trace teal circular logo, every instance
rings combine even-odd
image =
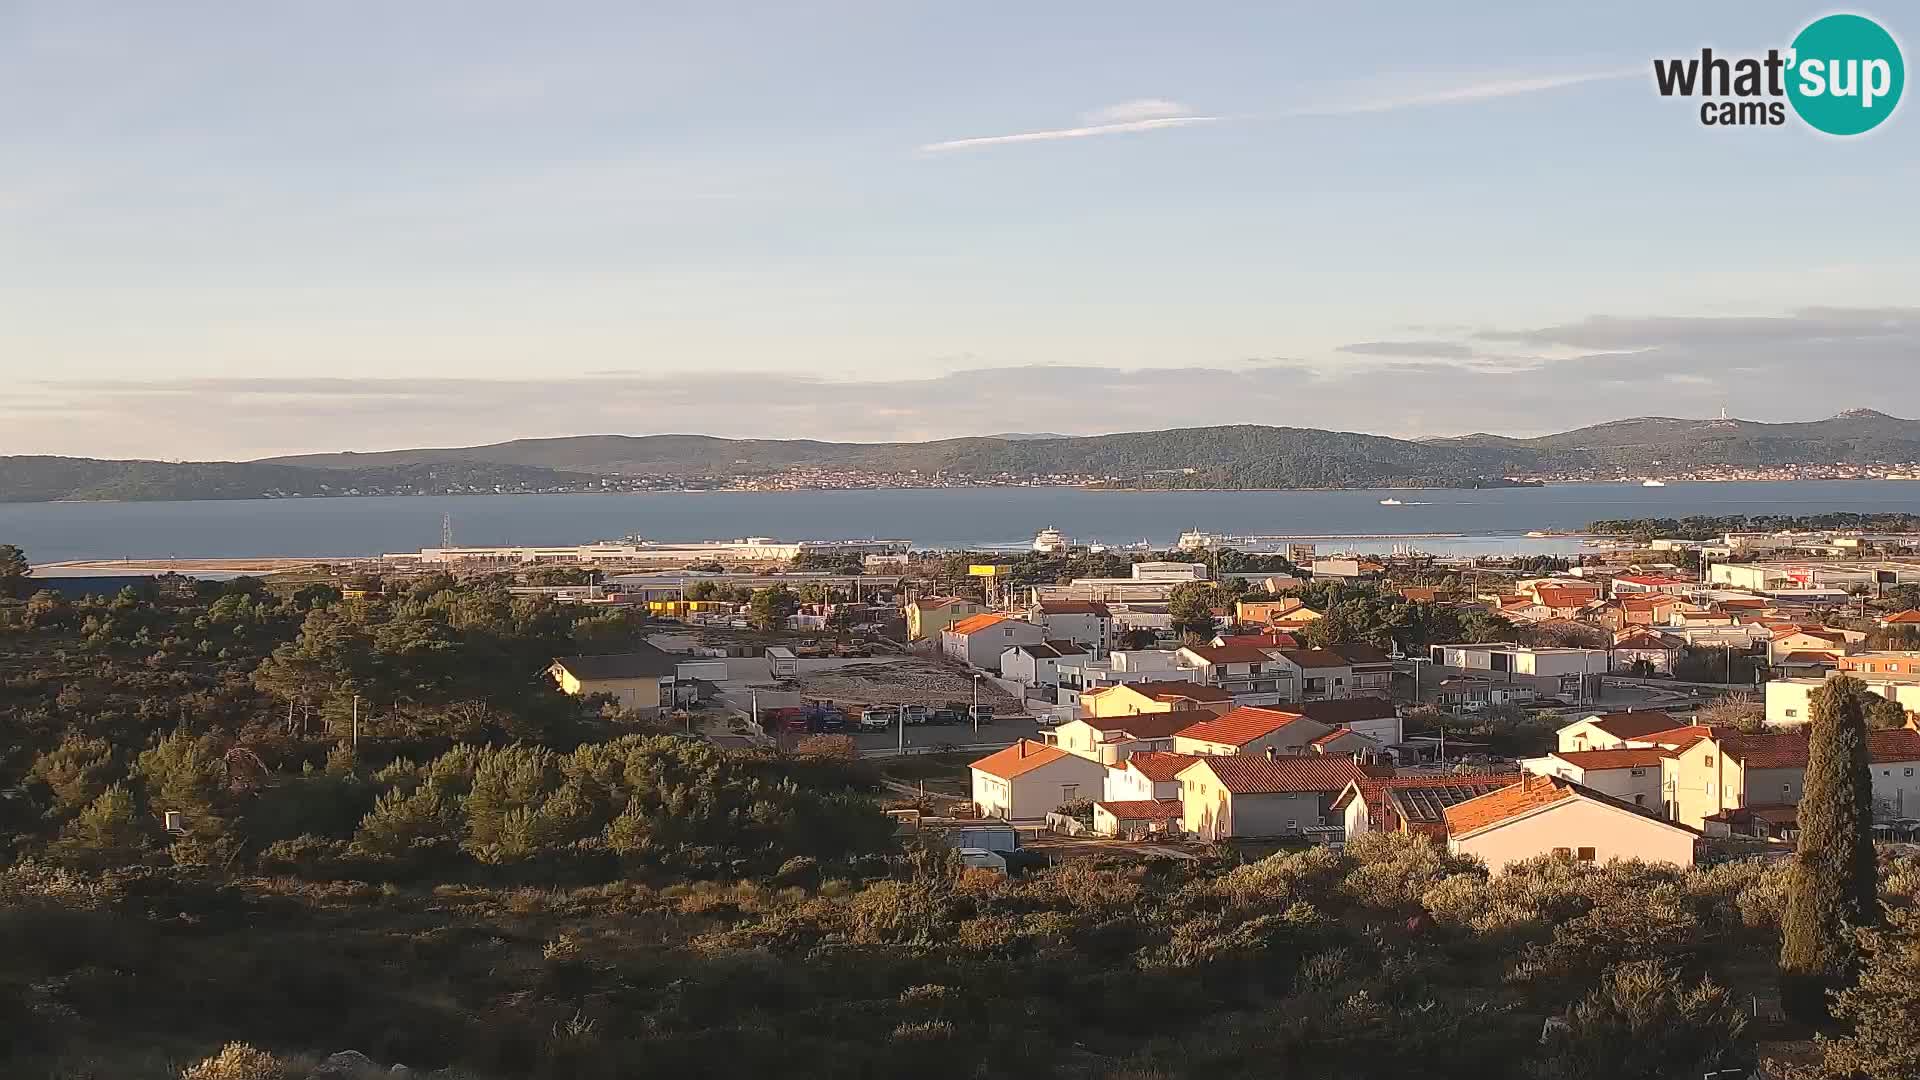
[[[1858,135],[1874,128],[1890,116],[1898,104],[1904,85],[1904,65],[1898,45],[1890,34],[1873,20],[1855,14],[1836,14],[1820,18],[1803,29],[1793,41],[1787,95],[1796,113],[1809,125],[1824,133],[1840,136]]]

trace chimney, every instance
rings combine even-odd
[[[1019,757],[1024,758],[1027,754],[1028,741],[1023,738],[1019,740]]]
[[[1264,749],[1267,760],[1272,761],[1277,760],[1277,749],[1270,745]]]

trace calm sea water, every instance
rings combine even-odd
[[[1370,536],[1365,541],[1320,541],[1322,547],[1390,550],[1397,536],[1464,533],[1465,539],[1429,537],[1399,541],[1433,552],[1558,552],[1578,549],[1576,540],[1522,538],[1530,530],[1573,530],[1601,518],[1773,512],[1920,511],[1920,481],[1807,481],[1739,483],[1671,483],[1662,489],[1626,484],[1580,484],[1481,490],[1210,492],[1098,492],[1067,489],[989,489],[354,498],[188,502],[0,504],[0,543],[19,544],[36,564],[77,559],[274,556],[364,556],[438,546],[442,515],[451,514],[457,544],[571,544],[635,534],[667,542],[769,535],[785,539],[876,537],[908,539],[925,548],[1024,546],[1041,527],[1053,526],[1082,542],[1171,544],[1183,530],[1196,528],[1229,535]],[[1388,496],[1402,500],[1400,507],[1379,505]]]

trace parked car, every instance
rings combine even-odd
[[[901,711],[905,722],[910,725],[922,725],[928,722],[930,715],[930,709],[924,705],[908,705]]]
[[[952,709],[944,708],[933,710],[928,717],[928,724],[936,726],[949,726],[963,723],[965,718],[963,712]]]
[[[995,717],[992,705],[983,704],[972,706],[969,711],[972,719],[982,724],[993,724]]]

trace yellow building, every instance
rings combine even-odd
[[[1095,718],[1178,712],[1202,712],[1217,717],[1232,708],[1232,694],[1220,688],[1190,682],[1166,681],[1114,685],[1101,689],[1084,691],[1080,696],[1081,714],[1086,717]]]
[[[641,650],[614,654],[555,658],[548,671],[563,692],[578,697],[605,695],[612,698],[621,709],[649,716],[672,704],[677,664],[673,656],[651,646],[643,646]]]
[[[955,597],[937,597],[917,600],[907,605],[905,610],[909,640],[936,640],[955,622],[989,610],[985,605],[967,598]]]

